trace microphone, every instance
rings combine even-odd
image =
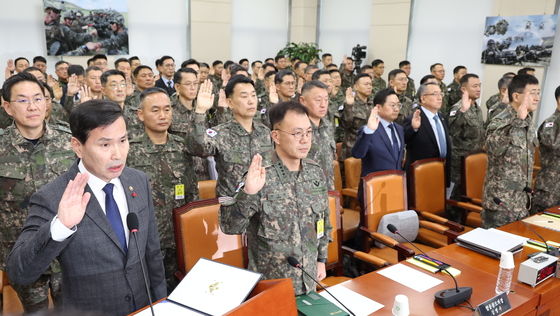
[[[302,266],[299,262],[295,257],[291,256],[287,258],[288,262],[291,266],[299,269],[317,284],[322,289],[325,291],[333,298],[345,308],[351,315],[356,316],[352,311],[348,308],[333,295],[314,278],[308,273],[304,270]]]
[[[129,212],[127,216],[127,226],[130,232],[134,237],[135,242],[137,250],[139,257],[141,268],[145,286],[149,301],[149,304],[152,316],[156,316],[153,309],[153,303],[146,275],[144,264],[142,259],[140,256],[140,252],[136,233],[138,232],[139,228],[139,223],[138,218],[136,213]]]
[[[558,257],[559,255],[559,250],[558,248],[549,246],[545,239],[536,231],[532,228],[526,223],[522,221],[521,221],[524,225],[542,241],[545,245],[546,249],[545,253],[554,256]],[[527,255],[532,258],[533,257],[541,253],[542,252],[538,252]],[[552,249],[552,254],[551,252]]]
[[[438,269],[446,272],[453,280],[456,288],[442,290],[435,293],[435,300],[441,307],[446,308],[453,307],[471,298],[472,292],[472,287],[459,287],[456,279],[447,269],[446,265],[440,265]],[[391,233],[399,235],[401,237],[411,245],[427,257],[430,258],[427,254],[400,233],[397,229],[393,224],[388,224],[387,228]]]

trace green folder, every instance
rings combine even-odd
[[[322,296],[315,292],[311,292],[306,295],[301,295],[296,297],[296,301],[298,309],[298,314],[308,316],[349,316],[349,314]]]

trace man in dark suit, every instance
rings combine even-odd
[[[70,169],[52,182],[44,186],[31,197],[29,215],[21,233],[8,259],[8,274],[11,281],[18,284],[31,284],[46,270],[53,259],[57,258],[61,265],[63,280],[63,307],[100,312],[106,315],[126,315],[148,304],[148,298],[143,281],[140,260],[145,260],[152,299],[157,300],[166,295],[163,263],[155,221],[153,204],[147,176],[139,171],[125,167],[129,147],[125,122],[119,104],[106,100],[93,100],[81,104],[72,111],[70,118],[72,135],[71,144],[74,151],[79,158]],[[140,224],[137,234],[139,250],[129,242],[128,230],[124,225],[128,213],[136,213]]]
[[[160,78],[155,82],[155,86],[161,88],[165,90],[169,96],[173,95],[175,92],[173,77],[175,72],[175,64],[174,59],[170,56],[163,56],[158,60],[159,66],[161,70],[160,74]]]
[[[358,132],[356,142],[352,150],[352,156],[362,160],[362,165],[361,178],[372,172],[387,170],[401,170],[404,152],[404,132],[403,127],[393,121],[397,120],[401,105],[398,96],[393,89],[390,88],[381,90],[375,95],[374,100],[375,107],[371,111],[367,123]],[[363,190],[361,182],[358,189],[358,197],[361,205],[363,201]]]
[[[438,84],[429,82],[421,85],[418,91],[418,97],[421,107],[415,111],[413,115],[407,118],[404,123],[405,136],[405,140],[407,147],[406,171],[412,163],[418,160],[430,158],[443,158],[450,162],[451,156],[452,146],[448,131],[447,123],[443,116],[439,111],[442,105],[443,98],[443,94]],[[446,163],[446,173],[448,175],[449,163]],[[448,185],[449,184],[449,177],[446,176]]]

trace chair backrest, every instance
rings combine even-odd
[[[445,195],[446,191],[445,180],[445,171],[444,160],[440,158],[430,158],[416,161],[410,165],[411,197],[411,208],[418,211],[428,212],[436,214],[441,216],[445,216]]]
[[[361,172],[361,159],[353,158],[352,157],[344,160],[344,166],[345,182],[346,188],[357,188],[359,184]]]
[[[343,144],[342,142],[338,142],[337,144],[336,142],[336,151],[337,159],[341,157],[342,157],[342,150]]]
[[[342,178],[341,173],[340,166],[339,162],[335,160],[333,163],[334,177],[334,187],[336,191],[341,192],[342,190]]]
[[[469,155],[464,158],[463,165],[463,186],[465,191],[464,194],[471,198],[482,199],[483,193],[483,189],[488,161],[488,157],[486,153],[482,152]]]
[[[534,150],[534,166],[537,167],[541,167],[540,150],[540,146],[536,146]]]
[[[200,180],[202,181],[198,181],[198,185],[199,195],[200,200],[212,199],[217,197],[216,190],[217,181],[215,180]]]
[[[376,231],[380,220],[385,214],[407,210],[406,178],[404,171],[398,170],[388,170],[386,171],[373,172],[362,178],[363,182],[364,196],[365,211],[362,212],[362,217],[361,221],[370,231]]]
[[[246,253],[246,248],[244,244],[242,235],[229,235],[222,232],[219,226],[218,215],[220,205],[216,199],[196,201],[173,210],[174,219],[175,237],[177,248],[177,254],[178,266],[182,273],[187,273],[201,257],[242,268],[245,268],[247,264]]]
[[[340,197],[340,193],[337,191],[329,191],[329,217],[330,223],[332,227],[331,236],[332,242],[330,242],[328,246],[327,269],[330,269],[342,264],[342,260],[340,255],[341,251],[342,235],[341,210]]]

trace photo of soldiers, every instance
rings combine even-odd
[[[44,24],[48,55],[53,56],[67,55],[72,56],[94,55],[98,54],[113,55],[127,55],[129,51],[128,44],[127,12],[128,12],[126,0],[110,1],[99,1],[93,2],[82,0],[44,0]]]

